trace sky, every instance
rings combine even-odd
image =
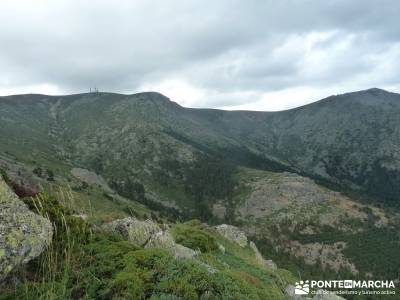
[[[56,95],[87,92],[94,87],[106,92],[133,93],[147,91],[157,91],[186,107],[206,107],[232,110],[241,109],[274,111],[288,109],[309,103],[331,95],[376,87],[400,93],[400,0],[240,0],[197,1],[191,0],[144,0],[138,1],[116,0],[30,0],[0,0],[0,95],[35,93]]]

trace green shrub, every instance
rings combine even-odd
[[[215,237],[211,231],[204,226],[198,221],[192,221],[182,224],[177,224],[172,227],[172,234],[176,242],[192,249],[198,249],[203,252],[209,252],[218,249],[218,245]]]
[[[144,249],[128,253],[125,257],[126,266],[125,269],[118,273],[114,282],[114,287],[118,292],[118,296],[122,297],[129,294],[129,289],[133,288],[133,292],[143,291],[145,295],[151,295],[155,299],[183,299],[283,299],[282,293],[278,287],[272,283],[249,273],[242,271],[235,271],[225,270],[215,273],[210,273],[206,267],[193,260],[177,260],[163,250],[159,249]],[[134,286],[128,281],[136,277],[136,283]],[[139,300],[141,298],[136,294]]]
[[[24,200],[35,211],[49,218],[55,226],[54,244],[37,259],[30,263],[22,283],[3,290],[0,299],[165,299],[284,299],[283,295],[276,283],[277,278],[254,266],[246,263],[232,254],[225,254],[211,251],[217,248],[215,233],[197,220],[182,224],[178,224],[173,227],[174,237],[183,244],[204,251],[199,257],[200,261],[189,259],[176,259],[165,250],[156,248],[142,249],[134,246],[120,237],[97,231],[92,233],[88,223],[72,215],[72,211],[65,207],[54,198],[47,195]],[[204,263],[215,266],[219,271],[212,274]]]
[[[80,258],[81,266],[80,264],[81,270],[78,274],[75,280],[76,282],[73,286],[73,293],[78,299],[78,296],[84,296],[89,299],[108,299],[112,297],[116,291],[115,290],[113,281],[117,273],[124,269],[126,265],[124,260],[126,253],[137,250],[137,248],[130,243],[117,236],[111,236],[103,234],[96,234],[90,243],[83,247]]]
[[[121,272],[117,274],[115,279],[113,280],[112,284],[114,288],[115,292],[114,297],[117,295],[125,299],[131,299],[133,300],[143,298],[145,294],[146,290],[145,282],[151,274],[142,271],[141,269],[132,268]]]

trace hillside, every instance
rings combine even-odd
[[[82,94],[62,97],[38,95],[13,96],[0,98],[1,141],[3,153],[7,151],[20,157],[38,159],[51,160],[55,154],[65,162],[84,164],[98,171],[115,174],[116,170],[111,170],[115,162],[127,161],[130,165],[140,169],[136,162],[148,162],[158,155],[161,148],[171,147],[173,151],[163,151],[162,162],[176,157],[178,161],[190,160],[189,152],[193,149],[214,154],[229,153],[228,158],[243,165],[264,169],[279,168],[283,165],[291,169],[345,188],[363,192],[396,206],[399,193],[399,158],[400,129],[398,115],[400,108],[400,95],[377,89],[363,91],[335,96],[296,109],[274,113],[262,112],[241,112],[183,108],[158,93],[145,93],[130,95],[103,93]],[[96,165],[97,160],[103,163]]]
[[[326,98],[313,104],[286,111],[272,112],[230,111],[184,108],[160,94],[152,92],[129,95],[109,93],[90,93],[65,96],[23,95],[0,97],[0,168],[22,197],[36,195],[40,190],[65,201],[69,207],[95,225],[134,215],[140,219],[153,218],[172,223],[196,218],[209,224],[229,223],[241,227],[256,243],[263,255],[295,273],[318,278],[338,273],[355,278],[399,278],[399,238],[400,156],[400,95],[377,89],[373,89]],[[378,253],[384,253],[384,259],[377,263]]]
[[[227,299],[233,297],[237,299],[290,299],[284,290],[296,280],[290,272],[268,265],[259,253],[254,243],[250,242],[244,234],[234,227],[223,225],[214,228],[196,221],[178,224],[157,223],[151,220],[142,220],[132,217],[115,220],[98,227],[84,220],[55,198],[47,195],[24,199],[25,204],[15,196],[0,176],[0,208],[5,219],[0,219],[0,226],[6,226],[5,239],[0,239],[0,286],[1,290],[0,299]],[[28,236],[19,233],[21,224],[29,232]],[[232,233],[239,234],[241,239],[232,238]]]

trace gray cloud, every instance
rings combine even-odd
[[[102,90],[130,93],[145,89],[158,89],[180,103],[191,106],[264,109],[280,109],[294,106],[334,93],[378,86],[400,92],[400,20],[400,3],[395,0],[361,0],[349,1],[343,0],[321,1],[316,0],[244,1],[225,0],[219,1],[109,1],[105,0],[91,1],[66,0],[18,1],[4,0],[0,4],[0,94],[26,92],[30,90],[37,92],[72,93],[86,91],[95,85]]]

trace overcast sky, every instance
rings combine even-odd
[[[308,1],[304,0],[240,0],[197,1],[183,0],[135,1],[113,0],[84,1],[80,0],[34,0],[28,1],[0,0],[0,95],[27,93],[62,94],[85,92],[96,86],[101,91],[128,93],[151,90],[160,92],[182,105],[192,107],[209,107],[229,109],[280,110],[294,107],[320,99],[328,95],[376,87],[400,93],[400,1],[396,0],[323,0]]]

